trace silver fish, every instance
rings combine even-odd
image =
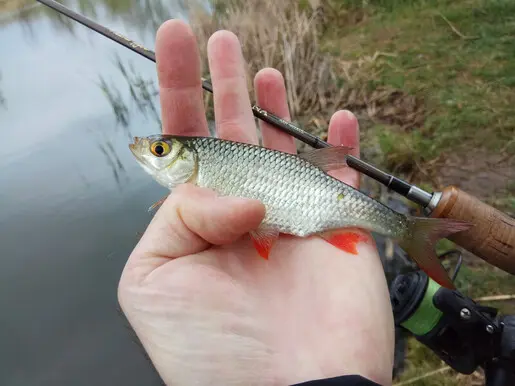
[[[345,157],[349,149],[342,146],[329,147],[295,155],[254,145],[207,137],[191,137],[159,134],[142,138],[136,137],[129,147],[143,169],[162,185],[170,189],[182,183],[191,183],[201,187],[209,188],[221,195],[258,199],[265,205],[266,215],[260,227],[251,234],[257,249],[263,257],[267,257],[274,240],[282,233],[303,237],[318,235],[341,249],[347,250],[343,245],[349,242],[338,237],[346,227],[359,227],[392,238],[408,253],[427,274],[440,284],[450,288],[455,288],[447,273],[440,263],[434,251],[434,244],[441,238],[469,228],[470,224],[458,220],[421,218],[406,216],[397,212],[328,174],[330,170],[346,167]]]

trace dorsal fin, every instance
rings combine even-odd
[[[317,149],[306,152],[299,154],[299,157],[302,158],[326,172],[332,170],[339,169],[347,166],[346,160],[346,156],[353,148],[342,146],[332,146],[325,148]]]

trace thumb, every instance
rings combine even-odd
[[[152,220],[140,241],[129,258],[127,265],[134,265],[145,266],[147,273],[168,261],[171,258],[176,258],[200,252],[214,245],[228,244],[235,241],[248,232],[257,228],[265,216],[265,208],[261,201],[234,197],[221,197],[211,190],[200,188],[190,184],[185,184],[177,187],[173,193],[169,195]]]

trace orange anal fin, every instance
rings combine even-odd
[[[356,255],[358,254],[357,246],[359,242],[365,242],[369,240],[366,236],[360,233],[353,231],[343,231],[333,231],[327,232],[320,234],[322,238],[337,248],[346,252]]]
[[[268,260],[270,252],[275,242],[279,236],[279,232],[275,230],[266,228],[263,229],[259,228],[257,230],[249,232],[254,246],[254,247],[260,256],[267,260]]]

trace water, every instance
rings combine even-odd
[[[0,16],[0,94],[5,100],[5,107],[0,106],[0,259],[0,385],[158,385],[162,382],[136,341],[118,307],[116,292],[119,278],[127,257],[151,218],[147,208],[166,193],[137,166],[127,147],[129,136],[153,134],[160,131],[158,116],[146,107],[153,105],[159,111],[157,97],[149,98],[140,110],[130,98],[129,85],[116,64],[117,57],[124,67],[133,66],[134,73],[151,83],[156,81],[155,64],[80,25],[61,18],[52,10],[36,4],[20,17]],[[69,5],[105,25],[154,49],[154,35],[159,24],[167,18],[188,17],[180,1],[142,0],[107,1],[83,0]],[[107,90],[122,99],[131,113],[127,119],[123,106],[117,105],[118,117],[99,84],[102,77],[107,83]]]
[[[155,88],[156,79],[155,64],[45,7],[35,3],[20,15],[0,13],[0,132],[0,386],[92,385],[160,385],[161,381],[119,310],[116,294],[119,277],[129,254],[151,218],[146,209],[166,193],[135,162],[127,147],[130,136],[155,134],[160,131],[159,104]],[[179,0],[76,0],[65,4],[154,50],[155,33],[159,25],[168,18],[188,19],[184,4]],[[402,365],[404,338],[398,337],[396,369]],[[388,277],[398,274],[404,264],[385,263]],[[384,239],[377,238],[380,253],[384,250]],[[131,85],[137,98],[130,97]]]

